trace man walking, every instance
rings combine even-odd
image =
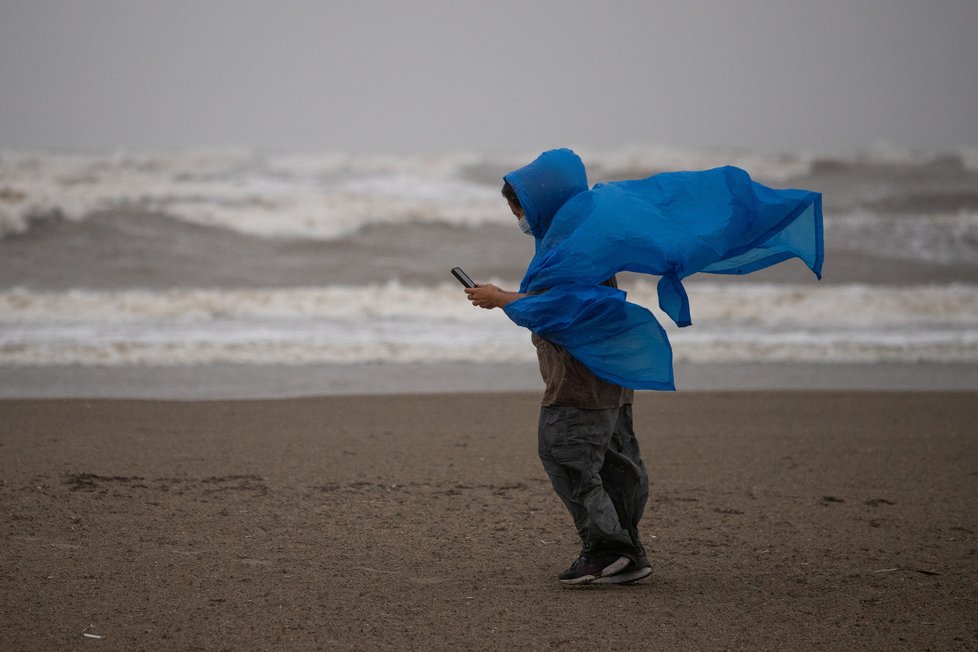
[[[632,427],[632,389],[673,390],[672,350],[664,330],[649,310],[627,301],[613,276],[620,270],[658,275],[659,307],[681,327],[691,325],[690,304],[681,280],[695,273],[745,274],[798,257],[819,277],[824,257],[821,194],[807,190],[770,188],[753,181],[747,172],[731,165],[703,171],[660,173],[644,179],[608,183],[589,188],[583,162],[570,149],[544,151],[535,161],[504,176],[503,192],[522,231],[535,238],[536,252],[516,293],[487,284],[465,290],[473,304],[485,309],[502,308],[511,320],[531,330],[546,388],[539,420],[539,454],[555,490],[571,514],[581,540],[580,556],[558,579],[568,585],[634,582],[652,573],[637,530],[648,497],[648,479]]]
[[[541,375],[546,385],[539,418],[538,435],[539,456],[556,492],[572,516],[581,540],[581,553],[570,567],[559,575],[560,582],[567,585],[635,582],[649,575],[652,571],[639,537],[638,528],[648,496],[648,477],[632,426],[633,390],[600,379],[564,349],[533,333],[532,342],[536,346]],[[505,291],[488,284],[465,290],[473,304],[486,309],[501,308],[526,295]],[[533,235],[515,188],[507,181],[502,191],[523,232]],[[525,197],[534,192],[533,184],[526,184],[520,191]],[[576,180],[570,174],[565,187],[574,188]],[[616,288],[617,282],[613,277],[604,284]],[[521,178],[518,171],[510,175],[517,184]],[[537,203],[548,199],[540,196]]]

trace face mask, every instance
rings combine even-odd
[[[518,218],[518,225],[521,231],[525,234],[529,235],[533,235],[531,227],[526,217],[525,216]]]

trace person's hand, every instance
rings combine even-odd
[[[501,299],[502,291],[497,286],[490,284],[483,285],[478,285],[474,288],[466,288],[465,291],[473,305],[479,307],[486,309],[490,309],[503,306]]]

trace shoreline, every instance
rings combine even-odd
[[[23,367],[0,367],[0,400],[16,399],[111,398],[181,400],[262,399],[346,395],[371,395],[525,391],[543,392],[536,362],[476,365],[468,363],[269,366],[228,364],[204,366],[144,367],[49,366]],[[932,391],[978,390],[978,365],[969,363],[879,363],[875,364],[733,363],[702,364],[678,363],[674,366],[678,392],[771,390]]]

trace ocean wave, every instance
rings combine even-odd
[[[457,284],[423,287],[392,283],[363,287],[215,290],[33,292],[21,289],[0,292],[0,365],[175,365],[223,363],[271,364],[528,361],[534,356],[525,330],[516,327],[499,311],[481,311],[466,303]],[[978,362],[978,286],[962,285],[931,287],[725,285],[691,284],[689,290],[695,326],[679,330],[659,315],[672,340],[677,361],[746,361],[863,362],[899,361]],[[655,285],[640,281],[629,287],[629,299],[655,309]]]
[[[472,309],[456,282],[423,287],[392,282],[359,286],[221,289],[179,288],[168,290],[71,290],[63,292],[41,292],[18,288],[0,292],[0,323],[35,322],[196,322],[220,319],[278,319],[327,318],[354,322],[401,317],[465,323],[478,322],[501,314]],[[854,284],[839,285],[737,284],[687,284],[694,319],[698,322],[777,327],[814,324],[855,328],[924,325],[978,325],[978,286],[967,284],[904,287]],[[657,303],[656,283],[639,280],[625,285],[629,301],[654,309]],[[494,283],[512,288],[517,283],[493,278]]]
[[[158,212],[181,220],[267,238],[336,239],[375,223],[443,223],[464,226],[512,222],[499,196],[500,174],[531,159],[533,154],[487,156],[470,152],[420,156],[360,156],[336,152],[313,155],[275,154],[238,149],[169,152],[81,154],[0,150],[0,236],[25,232],[34,220],[54,217],[75,221],[102,210],[133,208]],[[949,166],[978,171],[978,148],[965,148],[953,153],[905,152],[880,146],[847,156],[829,157],[806,154],[761,154],[738,150],[703,151],[663,146],[634,146],[615,150],[578,149],[587,162],[593,181],[641,177],[664,170],[695,170],[731,164],[745,168],[760,180],[778,185],[825,170],[843,174],[855,184],[868,165],[885,168],[910,166],[912,173],[923,178],[941,178]],[[971,201],[975,193],[973,184],[955,192]]]
[[[864,210],[856,210],[848,213],[824,216],[824,227],[828,244],[827,249],[834,246],[891,259],[913,261],[921,260],[945,265],[956,264],[974,264],[978,259],[978,211],[961,210],[954,212],[933,212],[925,218],[915,215],[883,215]]]
[[[0,235],[25,232],[33,220],[54,217],[77,221],[101,210],[132,208],[156,212],[191,223],[222,228],[254,236],[276,238],[333,239],[352,233],[370,224],[442,222],[470,226],[505,219],[497,189],[446,175],[445,169],[460,166],[463,161],[449,157],[426,165],[423,161],[406,159],[359,159],[329,155],[313,159],[275,158],[235,151],[213,153],[193,152],[164,155],[120,155],[107,157],[10,153],[0,154]]]
[[[405,316],[426,317],[434,320],[477,321],[483,314],[472,310],[458,283],[444,284],[433,287],[404,285],[398,282],[360,286],[329,286],[325,287],[217,289],[184,288],[156,291],[146,290],[38,292],[18,288],[0,292],[0,322],[58,322],[80,320],[97,322],[176,321],[188,322],[232,318],[236,319],[267,318],[287,319],[319,317],[354,321]]]
[[[833,331],[828,332],[798,331],[789,333],[760,330],[745,332],[729,331],[721,338],[706,333],[684,332],[672,339],[676,361],[701,363],[718,362],[752,362],[851,363],[873,363],[896,362],[978,363],[978,332],[971,330],[944,330],[934,329],[893,332]]]
[[[215,322],[210,328],[169,328],[165,334],[135,329],[90,330],[78,327],[35,329],[21,337],[0,337],[0,367],[70,365],[107,366],[187,366],[225,363],[273,365],[465,362],[473,363],[530,362],[536,358],[527,337],[516,330],[441,328],[436,336],[412,337],[406,323],[373,324],[365,331],[339,330],[321,322],[285,329],[278,323],[274,328]],[[676,362],[756,362],[857,363],[908,362],[978,363],[978,335],[974,331],[926,330],[896,333],[834,332],[773,332],[762,329],[748,331],[728,330],[723,333],[684,331],[671,337]],[[235,340],[226,338],[227,328],[236,330]]]
[[[962,212],[978,213],[978,189],[957,192],[951,191],[936,192],[932,191],[909,192],[891,195],[879,199],[863,202],[864,207],[876,212],[910,215],[952,214]]]

